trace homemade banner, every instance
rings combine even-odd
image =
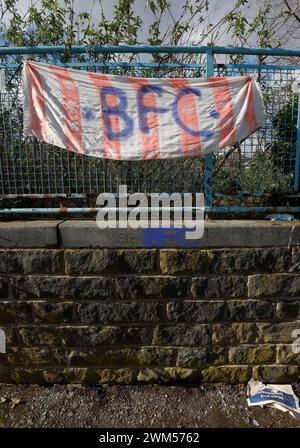
[[[265,123],[265,115],[260,91],[253,77],[249,76],[230,78],[148,78],[115,76],[65,68],[34,62],[25,62],[23,70],[24,102],[24,136],[33,136],[50,144],[81,154],[118,160],[167,159],[194,156],[210,153],[242,141]]]

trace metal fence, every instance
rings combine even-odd
[[[65,198],[63,204],[70,206],[76,199],[91,198],[86,204],[92,205],[93,199],[99,192],[117,192],[119,184],[126,184],[131,192],[204,192],[207,211],[222,212],[261,211],[277,210],[298,212],[300,145],[300,120],[299,95],[300,67],[287,65],[232,64],[218,61],[224,55],[246,54],[296,58],[300,56],[300,51],[283,49],[255,49],[212,47],[92,47],[72,47],[67,64],[60,61],[65,51],[65,47],[0,48],[0,69],[5,72],[6,85],[0,94],[0,196],[7,208],[0,209],[0,213],[21,212],[49,212],[49,198]],[[34,139],[24,139],[22,132],[22,104],[21,71],[23,59],[34,59],[78,69],[112,74],[148,77],[189,77],[253,75],[260,84],[264,100],[267,118],[266,125],[242,143],[199,159],[160,160],[132,162],[104,160],[77,154],[45,144]],[[108,61],[107,55],[141,55],[153,53],[205,55],[204,63],[183,63]],[[41,199],[40,208],[24,209],[24,202],[27,197]],[[58,212],[62,208],[53,208],[52,212]],[[68,210],[78,210],[77,206]],[[14,201],[6,205],[8,200]]]

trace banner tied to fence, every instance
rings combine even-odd
[[[108,75],[33,62],[25,62],[23,70],[24,102],[24,136],[33,136],[47,143],[81,154],[117,160],[135,160],[166,159],[196,156],[216,151],[242,141],[259,128],[264,126],[265,116],[262,100],[258,85],[252,76],[244,76],[232,78],[146,78]]]

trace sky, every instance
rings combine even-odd
[[[141,43],[146,42],[147,36],[147,30],[150,24],[153,20],[153,15],[149,8],[146,8],[147,0],[136,0],[135,10],[137,14],[141,16],[144,22],[144,26],[140,36]],[[217,23],[232,7],[235,3],[235,0],[209,0],[212,6],[213,16],[208,17],[208,22],[213,23]],[[74,0],[74,8],[76,12],[85,11],[92,11],[92,5],[95,4],[93,16],[94,16],[96,20],[99,13],[99,5],[97,0]],[[185,0],[172,0],[172,13],[174,17],[178,17],[182,6],[185,2]],[[103,0],[105,14],[109,17],[113,15],[113,6],[116,2],[116,0]],[[20,0],[19,3],[21,11],[25,12],[28,6],[33,0]],[[228,39],[226,35],[223,35],[222,43],[226,44]],[[207,22],[204,22],[202,29],[206,29]],[[195,0],[191,0],[192,3]],[[201,31],[201,24],[200,29]]]

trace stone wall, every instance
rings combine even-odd
[[[61,238],[43,248],[11,247],[22,245],[11,239],[5,242],[0,228],[0,328],[6,332],[7,353],[0,354],[0,381],[22,383],[82,383],[86,384],[163,382],[218,382],[233,383],[246,382],[252,377],[271,382],[295,382],[300,378],[300,353],[294,353],[292,346],[298,328],[300,337],[300,250],[296,247],[254,247],[182,249],[178,248],[144,249],[62,248]],[[32,242],[23,240],[23,247]]]

